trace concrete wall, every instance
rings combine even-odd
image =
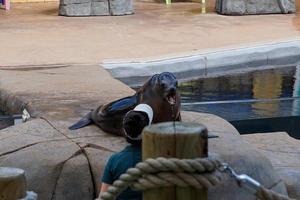
[[[12,3],[35,3],[50,2],[59,2],[59,0],[11,0]]]

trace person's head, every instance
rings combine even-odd
[[[140,104],[134,108],[134,110],[128,112],[124,117],[123,122],[123,126],[126,140],[131,144],[136,145],[140,145],[141,143],[141,135],[143,128],[152,123],[153,113],[152,109],[149,105],[145,104]]]

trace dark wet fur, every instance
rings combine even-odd
[[[69,127],[70,130],[74,130],[84,127],[93,123],[92,119],[91,118],[91,113],[93,112],[90,112],[87,114],[80,120],[76,123]]]
[[[138,103],[138,93],[134,94],[136,95],[126,97],[112,102],[103,106],[100,106],[96,109],[90,112],[86,115],[79,121],[70,127],[68,128],[71,130],[75,130],[86,126],[91,124],[95,124],[105,131],[115,135],[123,135],[122,125],[122,121],[125,114],[129,111],[134,109],[134,108]]]
[[[88,125],[94,123],[98,126],[104,131],[112,134],[120,136],[124,135],[123,131],[122,122],[125,115],[128,111],[133,110],[135,106],[141,103],[145,103],[150,105],[154,112],[153,124],[154,123],[177,120],[175,121],[181,121],[180,112],[180,96],[177,90],[177,82],[176,78],[173,74],[168,72],[163,73],[154,75],[137,91],[135,95],[126,97],[112,102],[108,104],[101,106],[94,110],[89,113],[85,116],[79,121],[70,127],[68,129],[74,130]],[[175,119],[172,119],[171,115],[172,115],[170,106],[165,99],[168,94],[172,92],[177,95],[176,108],[175,112],[176,114]]]

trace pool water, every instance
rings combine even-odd
[[[21,123],[22,119],[20,118],[23,117],[19,114],[11,115],[7,115],[3,112],[0,109],[0,130],[16,124]]]
[[[215,114],[229,121],[242,133],[286,131],[292,136],[300,139],[300,68],[293,66],[279,68],[269,69],[209,78],[202,78],[195,80],[187,81],[179,84],[182,100],[182,109],[185,110],[210,113]]]
[[[14,125],[14,120],[0,120],[0,130],[8,127]]]
[[[5,116],[3,112],[0,110],[0,130],[10,126],[14,124],[14,120],[8,119],[3,119],[4,115]]]

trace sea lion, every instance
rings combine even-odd
[[[141,89],[142,90],[139,103],[147,104],[151,106],[154,114],[152,123],[156,123],[170,121],[181,121],[180,111],[181,101],[180,95],[177,89],[178,85],[178,82],[174,74],[167,72],[162,73],[154,75],[145,83]]]
[[[116,135],[120,136],[124,135],[122,124],[123,119],[125,115],[128,111],[133,110],[135,106],[141,103],[147,104],[152,107],[154,115],[152,123],[156,123],[170,121],[181,121],[180,110],[180,105],[181,101],[179,93],[177,89],[178,84],[177,80],[173,73],[167,72],[162,72],[164,73],[154,75],[146,81],[146,83],[132,96],[125,97],[102,106],[100,106],[96,109],[92,111],[85,116],[78,122],[68,128],[74,130],[88,125],[94,123],[106,132]]]

